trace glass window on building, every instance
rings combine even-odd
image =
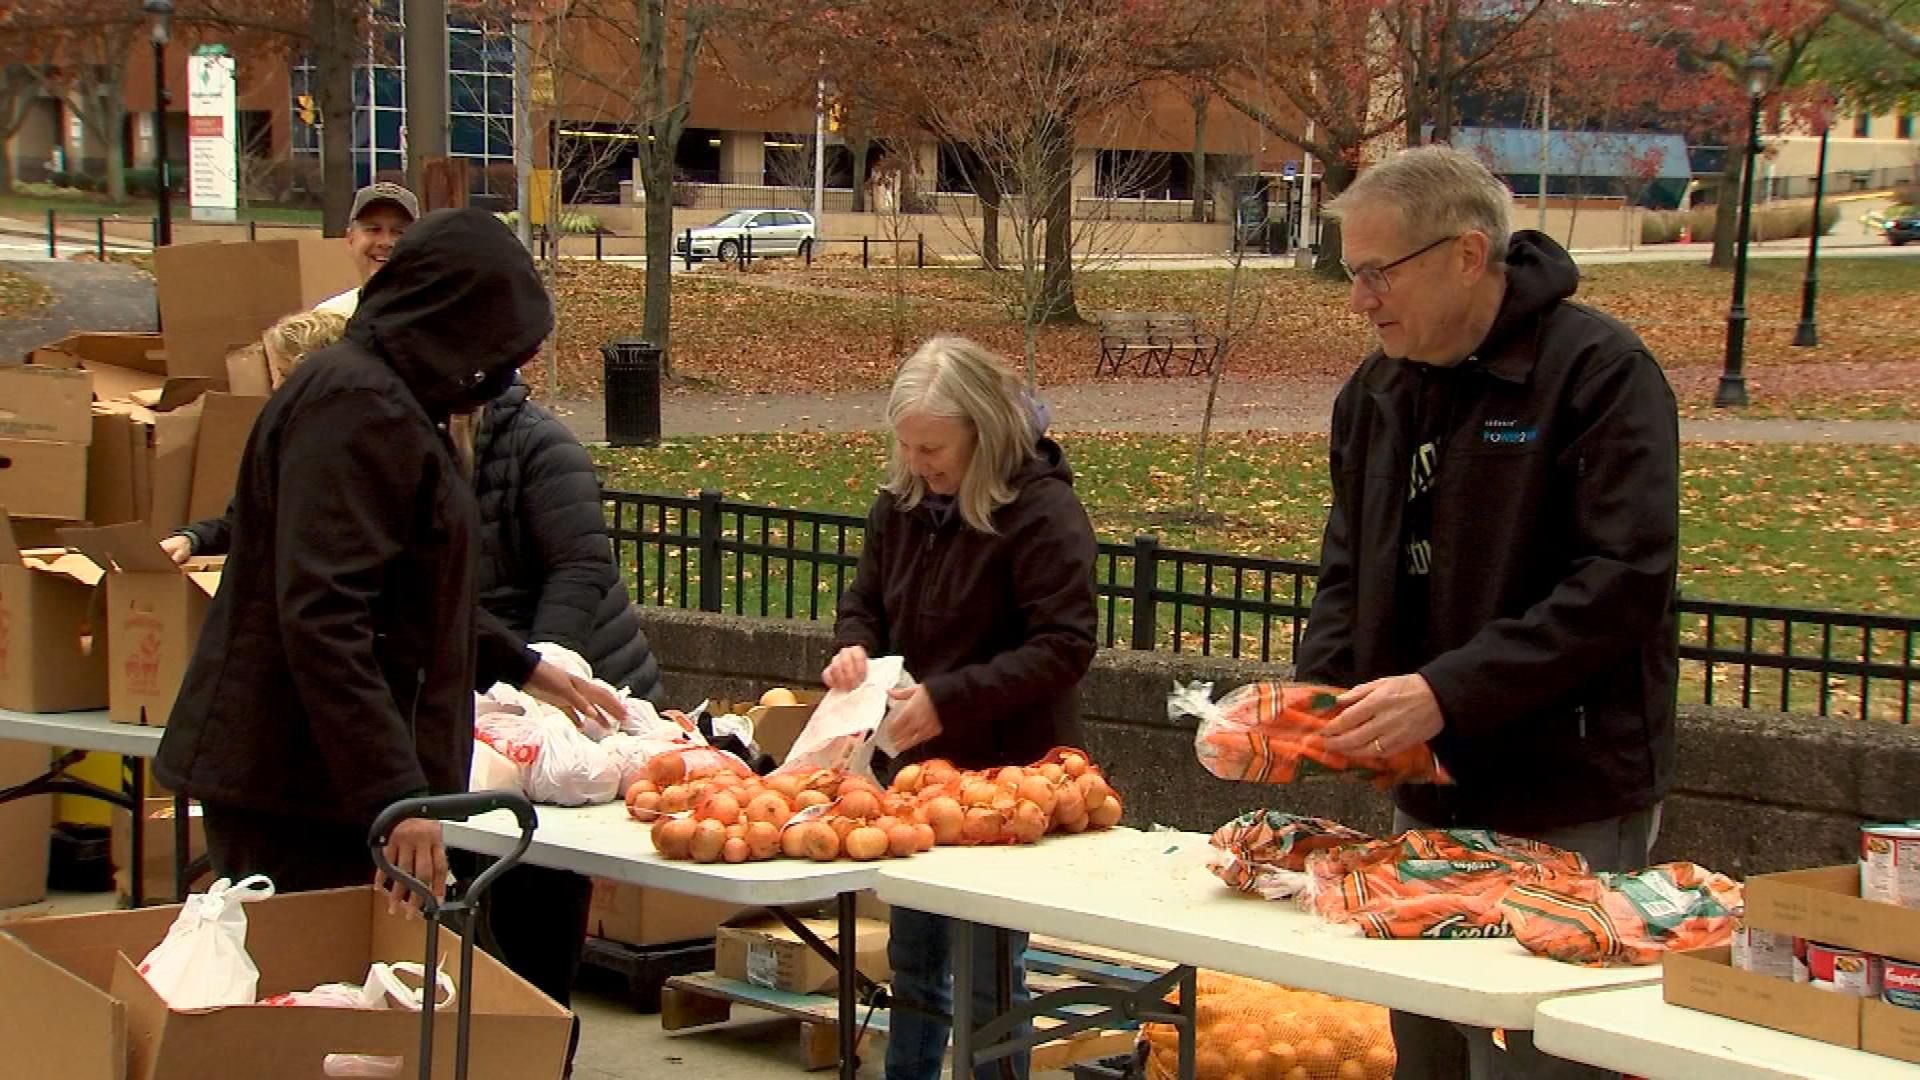
[[[1853,132],[1855,138],[1870,138],[1871,122],[1871,117],[1865,114],[1855,116]]]
[[[1912,114],[1902,113],[1897,117],[1897,137],[1903,140],[1910,140],[1914,138],[1914,118]]]

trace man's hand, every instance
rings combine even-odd
[[[829,690],[848,690],[859,686],[866,678],[869,658],[866,649],[858,644],[841,649],[823,672],[822,681]]]
[[[1441,732],[1445,718],[1428,682],[1416,673],[1380,679],[1357,686],[1341,695],[1336,701],[1344,710],[1330,722],[1324,732],[1327,749],[1356,758],[1383,758],[1425,743]]]
[[[618,730],[625,708],[619,697],[610,690],[592,681],[576,677],[546,661],[540,661],[522,689],[529,695],[566,713],[578,728],[586,717],[598,715],[610,729]]]
[[[386,857],[396,869],[410,874],[428,887],[437,900],[444,900],[449,866],[440,821],[413,817],[395,826],[384,849]],[[407,885],[397,880],[388,879],[384,873],[376,871],[374,885],[388,892],[390,914],[405,908],[411,911],[419,911],[422,901]]]
[[[937,710],[923,684],[911,688],[890,690],[887,695],[891,701],[905,703],[890,713],[884,722],[887,726],[890,740],[897,752],[903,752],[939,736],[943,729]]]
[[[160,543],[163,550],[172,560],[176,565],[183,564],[192,556],[193,542],[190,537],[182,534],[173,534],[162,539]]]

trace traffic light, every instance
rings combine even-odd
[[[836,133],[840,132],[842,127],[842,107],[840,103],[836,102],[829,105],[828,116],[828,131]]]
[[[297,114],[301,122],[309,126],[315,126],[317,118],[317,112],[312,96],[308,94],[301,94],[296,97]]]

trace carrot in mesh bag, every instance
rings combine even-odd
[[[1412,830],[1397,837],[1320,851],[1308,857],[1309,905],[1329,922],[1353,927],[1366,936],[1385,939],[1510,937],[1511,933],[1499,902],[1517,883],[1553,883],[1588,874],[1586,862],[1580,854],[1485,830]]]
[[[1735,912],[1742,904],[1742,886],[1726,876],[1687,862],[1661,864],[1633,873],[1609,873],[1514,886],[1500,904],[1518,942],[1532,952],[1569,963],[1596,966],[1655,964],[1668,952],[1730,944]]]
[[[1306,859],[1314,852],[1351,844],[1367,844],[1373,838],[1328,819],[1295,815],[1276,810],[1256,810],[1241,815],[1215,831],[1209,841],[1214,849],[1209,858],[1209,868],[1232,888],[1271,900],[1286,899],[1307,891]]]
[[[1283,784],[1320,775],[1341,774],[1366,781],[1383,790],[1402,783],[1450,783],[1427,744],[1379,757],[1342,754],[1327,749],[1322,731],[1342,711],[1336,703],[1342,690],[1333,687],[1265,682],[1250,683],[1226,694],[1217,702],[1210,701],[1211,682],[1177,683],[1167,702],[1170,717],[1192,716],[1199,721],[1195,744],[1198,761],[1214,776],[1233,781]]]

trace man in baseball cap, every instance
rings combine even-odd
[[[358,189],[352,204],[346,238],[362,284],[385,263],[400,237],[419,215],[418,199],[410,190],[396,183],[378,182]],[[351,317],[357,305],[359,292],[357,287],[322,302],[317,309]]]

